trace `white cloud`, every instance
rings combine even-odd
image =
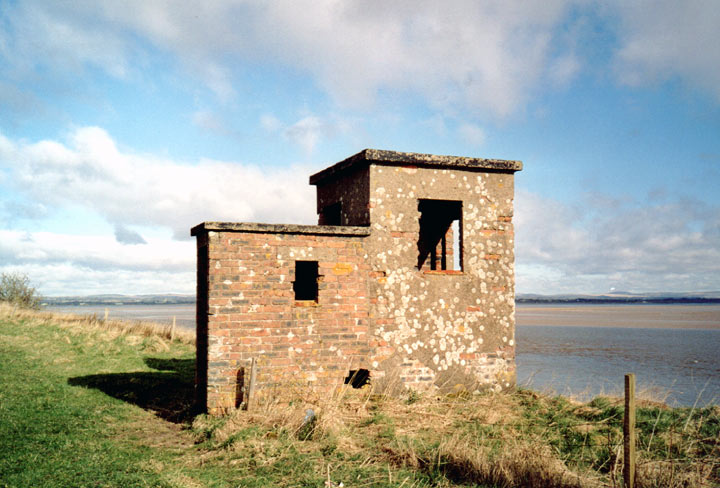
[[[524,107],[546,82],[562,86],[575,79],[582,67],[605,61],[593,58],[608,46],[587,47],[590,43],[617,42],[615,62],[622,81],[637,84],[678,77],[720,96],[720,11],[715,0],[618,2],[598,6],[579,0],[553,0],[542,2],[522,2],[458,0],[440,3],[428,0],[405,2],[324,0],[261,2],[231,1],[195,2],[184,8],[169,0],[123,2],[90,0],[58,4],[36,0],[7,8],[7,30],[0,33],[0,55],[12,69],[15,76],[37,77],[37,66],[65,72],[87,65],[98,67],[116,77],[141,76],[153,49],[166,53],[225,101],[235,98],[236,76],[257,62],[286,66],[309,75],[340,104],[366,108],[382,93],[415,94],[441,110],[483,112],[503,118]],[[597,29],[585,25],[590,18],[617,39],[597,37]]]
[[[214,132],[223,132],[225,129],[223,122],[219,119],[217,115],[207,110],[198,110],[192,114],[192,120],[195,125],[201,128]]]
[[[204,221],[253,221],[313,223],[315,219],[312,188],[305,182],[310,169],[297,167],[277,169],[251,164],[206,160],[193,164],[120,151],[108,133],[98,127],[87,127],[74,130],[67,143],[46,140],[38,142],[12,141],[0,135],[0,173],[5,172],[8,184],[37,204],[50,208],[62,208],[75,205],[94,210],[112,224],[122,226],[156,226],[172,229],[177,237],[188,238],[190,227]]]
[[[0,30],[0,55],[5,59],[7,71],[11,66],[16,74],[33,72],[38,66],[51,67],[55,73],[66,73],[82,69],[85,64],[98,67],[115,77],[123,78],[128,75],[130,57],[135,53],[132,46],[126,42],[116,26],[98,19],[90,19],[85,15],[62,15],[62,7],[41,2],[23,2],[15,5],[5,4],[0,16],[5,17],[5,29]]]
[[[706,206],[700,203],[680,200],[668,203],[627,202],[607,201],[594,197],[584,206],[572,207],[519,189],[516,198],[516,226],[517,288],[518,293],[604,292],[613,287],[628,291],[684,291],[720,289],[720,209]]]
[[[237,139],[242,139],[242,133],[238,130],[233,128],[232,124],[216,113],[209,110],[196,110],[192,116],[192,123],[203,130],[219,135]]]
[[[462,138],[468,143],[476,146],[480,146],[484,144],[486,138],[485,133],[482,128],[476,125],[467,123],[469,124],[462,124],[459,128],[459,132]]]
[[[26,274],[42,296],[73,296],[99,294],[125,294],[129,295],[167,293],[194,294],[196,285],[194,264],[184,272],[177,272],[161,270],[96,269],[78,266],[72,263],[50,264],[33,263],[20,266],[0,266],[0,272],[17,273]]]
[[[26,264],[71,263],[83,267],[99,269],[148,270],[186,270],[194,266],[194,247],[192,242],[167,239],[148,238],[145,246],[128,246],[119,242],[110,235],[74,235],[51,232],[28,232],[12,230],[0,230],[0,254],[3,262],[9,265]]]
[[[0,270],[28,273],[41,292],[50,295],[97,293],[139,293],[162,292],[192,293],[194,288],[195,248],[189,236],[190,228],[204,221],[243,221],[315,223],[314,188],[306,184],[310,169],[297,167],[267,168],[252,164],[205,160],[193,164],[122,151],[106,131],[96,127],[84,127],[71,132],[67,141],[14,141],[0,134],[0,183],[9,191],[0,196],[0,207],[15,213],[25,208],[27,200],[43,212],[23,211],[23,219],[52,217],[55,210],[73,212],[77,209],[98,214],[115,228],[107,235],[88,235],[87,229],[80,235],[45,232],[23,232],[0,228]],[[156,237],[171,234],[184,240]]]
[[[260,125],[263,130],[272,133],[276,132],[281,134],[283,138],[299,146],[308,155],[312,154],[316,146],[322,141],[336,136],[341,133],[345,133],[349,132],[351,124],[344,120],[337,117],[329,116],[324,118],[314,115],[307,115],[298,120],[290,125],[285,125],[272,114],[265,114],[260,119]]]
[[[195,252],[194,243],[167,239],[149,238],[143,246],[130,246],[119,243],[112,236],[98,235],[71,235],[47,232],[25,232],[0,229],[0,272],[25,272],[43,295],[66,295],[96,293],[125,293],[129,294],[160,292],[194,293]]]
[[[280,130],[282,126],[282,124],[274,115],[270,114],[265,114],[261,116],[260,123],[261,127],[265,130],[269,132],[274,132]]]
[[[308,155],[311,153],[320,139],[322,133],[324,128],[320,118],[313,116],[309,116],[300,120],[288,128],[283,132],[286,137],[302,147]]]
[[[690,84],[709,91],[720,101],[720,7],[716,0],[691,0],[680,2],[669,0],[660,1],[618,2],[620,48],[616,57],[618,74],[623,82],[633,85],[652,83],[676,77]]]
[[[579,72],[581,68],[580,62],[576,56],[568,54],[553,60],[550,64],[548,70],[548,75],[550,80],[557,85],[562,86],[568,84]]]
[[[90,127],[73,131],[67,142],[47,141],[34,142],[14,141],[0,135],[0,172],[4,185],[13,185],[13,191],[3,195],[4,206],[23,205],[10,195],[19,194],[50,212],[56,209],[79,207],[96,212],[115,227],[115,235],[68,235],[59,233],[0,230],[0,263],[3,271],[23,271],[45,284],[44,294],[70,294],[73,289],[83,293],[139,290],[193,292],[194,243],[157,237],[158,231],[146,231],[154,227],[172,230],[177,236],[187,237],[191,226],[208,220],[291,222],[315,222],[313,190],[305,181],[310,168],[271,170],[254,165],[204,160],[194,165],[120,151],[110,136],[102,129]],[[567,292],[601,292],[613,288],[635,291],[678,291],[720,289],[720,209],[692,201],[673,200],[670,195],[645,202],[621,201],[593,194],[583,206],[571,206],[518,189],[516,201],[517,291],[546,293]],[[87,284],[76,282],[80,275],[87,275]]]
[[[5,44],[22,46],[20,58],[48,64],[47,53],[56,53],[59,61],[70,65],[87,64],[98,66],[114,76],[126,76],[131,58],[142,64],[149,49],[136,40],[140,39],[176,56],[184,66],[226,101],[234,96],[233,71],[243,71],[243,62],[275,62],[308,73],[340,103],[363,106],[373,102],[380,90],[415,92],[439,107],[468,107],[504,117],[528,101],[535,84],[547,76],[546,67],[563,41],[553,46],[554,30],[568,16],[568,0],[518,5],[502,1],[480,2],[461,0],[450,2],[351,2],[326,0],[309,2],[287,1],[264,3],[242,2],[198,2],[187,8],[177,8],[176,2],[164,1],[145,2],[79,1],[59,7],[39,1],[16,8],[9,20],[14,27]],[[27,29],[34,34],[21,36]]]

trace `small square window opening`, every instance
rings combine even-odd
[[[295,280],[293,283],[293,288],[295,296],[295,300],[302,301],[318,301],[318,261],[295,261]]]

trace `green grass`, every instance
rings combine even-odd
[[[72,334],[55,326],[34,323],[30,320],[14,321],[0,318],[0,471],[0,487],[76,486],[172,486],[153,466],[152,460],[165,462],[173,457],[169,450],[152,449],[133,440],[141,435],[146,423],[152,424],[157,416],[137,406],[151,404],[148,392],[152,386],[160,388],[155,397],[167,392],[177,401],[187,403],[187,387],[192,381],[191,346],[178,347],[181,361],[175,371],[157,371],[154,362],[174,360],[171,353],[152,351],[153,341],[147,338],[132,346],[123,339],[104,340],[96,334]],[[183,407],[176,403],[170,407],[177,409],[170,416],[181,416]]]
[[[272,430],[260,425],[251,425],[218,442],[213,433],[228,420],[201,416],[193,428],[192,400],[194,388],[194,346],[153,336],[146,337],[129,333],[118,335],[98,326],[98,321],[66,322],[27,312],[15,316],[7,308],[0,313],[0,487],[253,487],[276,486],[325,487],[328,477],[345,479],[345,486],[354,486],[352,480],[365,486],[429,486],[427,477],[385,462],[369,461],[359,454],[347,454],[330,439],[303,442],[289,429]]]
[[[620,485],[623,410],[621,399],[599,398],[585,404],[521,390],[511,394],[434,397],[410,391],[406,398],[390,398],[363,390],[344,389],[334,396],[301,391],[291,403],[259,405],[253,412],[240,411],[223,419],[193,414],[194,348],[189,339],[170,341],[167,334],[120,326],[116,328],[97,320],[71,320],[29,312],[16,313],[0,307],[0,487],[308,487],[405,487],[467,487],[520,486],[568,487]],[[637,411],[638,441],[638,487],[720,486],[720,407],[671,409],[661,404],[641,402]],[[313,423],[302,424],[307,407],[317,414]]]

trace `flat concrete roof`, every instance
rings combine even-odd
[[[324,180],[329,179],[356,167],[366,166],[370,164],[403,166],[405,165],[426,167],[463,169],[479,171],[506,172],[514,172],[522,170],[522,161],[477,158],[454,156],[402,152],[373,149],[365,149],[360,152],[321,171],[310,176],[309,181],[311,185],[316,185]]]
[[[286,234],[327,235],[355,237],[364,237],[370,235],[370,227],[348,226],[310,225],[278,224],[250,223],[214,222],[204,222],[191,229],[191,236],[196,236],[208,231],[237,232],[255,233]]]

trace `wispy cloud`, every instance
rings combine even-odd
[[[276,133],[281,136],[286,140],[290,141],[301,148],[307,155],[311,155],[318,144],[323,141],[334,138],[340,134],[348,132],[351,124],[344,120],[333,116],[322,117],[315,115],[306,115],[294,122],[289,124],[284,123],[271,114],[264,114],[260,119],[260,125],[262,129],[270,133]]]
[[[677,77],[720,96],[720,51],[714,47],[720,44],[720,10],[713,0],[642,2],[611,2],[600,8],[578,0],[555,0],[538,3],[456,0],[449,2],[342,2],[335,0],[257,3],[226,1],[192,3],[192,8],[180,8],[170,1],[134,1],[121,3],[109,1],[79,1],[61,5],[35,0],[7,6],[7,29],[0,33],[0,54],[15,79],[36,75],[41,68],[63,73],[86,66],[97,67],[116,77],[139,76],[153,48],[172,55],[191,74],[226,101],[235,97],[234,76],[243,76],[243,63],[267,60],[308,73],[341,105],[365,106],[373,103],[381,92],[415,93],[440,109],[480,111],[503,118],[523,107],[546,82],[563,85],[573,80],[585,66],[594,64],[602,59],[582,59],[597,53],[580,49],[595,32],[579,27],[590,17],[615,26],[607,31],[615,37],[616,52],[610,54],[622,82],[639,84]],[[12,99],[23,99],[17,92]]]
[[[358,3],[326,0],[318,2],[207,2],[180,9],[173,2],[74,2],[60,8],[44,2],[28,2],[13,9],[6,44],[20,47],[12,62],[15,70],[35,71],[41,63],[57,69],[66,64],[96,66],[117,77],[127,76],[134,58],[142,59],[153,47],[172,54],[185,68],[226,101],[234,96],[232,61],[272,60],[308,73],[341,105],[365,106],[374,102],[381,90],[414,92],[440,107],[468,107],[504,117],[526,103],[534,85],[547,76],[547,68],[559,47],[553,47],[554,29],[567,18],[568,2],[555,1],[517,6],[503,2],[480,3],[468,0],[440,4],[426,1],[407,3],[368,2]],[[55,52],[54,60],[47,58],[47,52]]]
[[[467,123],[463,124],[459,127],[459,132],[461,136],[464,140],[470,144],[477,146],[481,146],[485,142],[486,136],[484,130],[480,127],[476,125]]]
[[[681,2],[663,1],[619,2],[618,11],[621,24],[618,30],[620,40],[616,60],[616,67],[619,78],[626,84],[640,85],[676,78],[710,92],[720,101],[720,48],[720,9],[714,0],[696,0]]]
[[[603,292],[613,287],[624,290],[659,291],[720,290],[720,209],[700,202],[679,199],[659,202],[602,200],[595,196],[584,206],[571,206],[521,190],[516,197],[517,261],[518,291],[542,293],[548,290],[571,292]]]

